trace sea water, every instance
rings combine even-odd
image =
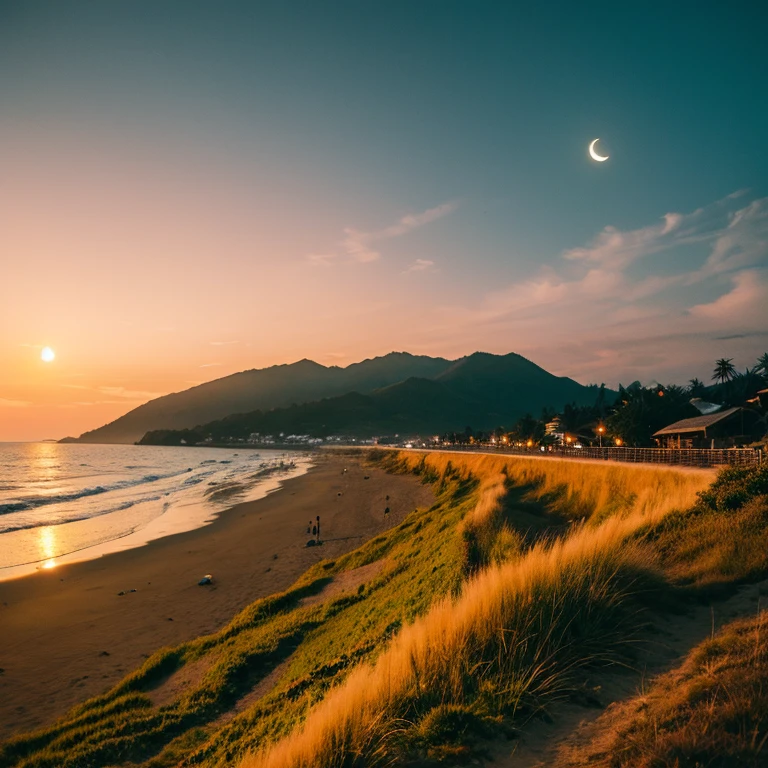
[[[116,551],[142,545],[156,538],[199,527],[213,520],[222,509],[260,497],[279,486],[280,481],[303,473],[312,463],[307,453],[298,451],[254,450],[246,447],[214,448],[40,443],[0,443],[0,581],[74,560],[89,559]]]

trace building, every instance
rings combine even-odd
[[[558,445],[562,445],[565,441],[565,433],[561,426],[561,422],[559,416],[555,416],[552,420],[546,423],[545,428],[545,436]]]
[[[754,411],[738,407],[733,407],[713,413],[680,420],[658,431],[653,435],[659,446],[667,448],[728,448],[752,442],[755,437],[753,433],[758,416]]]

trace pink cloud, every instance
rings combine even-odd
[[[763,270],[745,270],[732,276],[733,287],[729,292],[722,295],[712,302],[691,307],[689,311],[692,316],[722,321],[741,322],[765,319],[768,309],[768,281]]]
[[[375,243],[403,236],[418,228],[422,227],[448,215],[457,209],[459,203],[453,202],[448,202],[415,214],[406,214],[393,224],[380,230],[364,231],[349,227],[343,229],[344,237],[341,243],[341,248],[348,260],[363,263],[367,263],[379,260],[381,253],[374,247]],[[318,266],[327,266],[338,260],[339,254],[310,254],[306,259],[312,264]]]
[[[433,268],[436,263],[432,260],[423,259],[419,258],[414,261],[403,273],[405,274],[415,272],[421,272],[429,270]]]

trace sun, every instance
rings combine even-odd
[[[55,358],[55,352],[51,348],[46,346],[42,349],[41,354],[41,360],[44,362],[52,362]]]

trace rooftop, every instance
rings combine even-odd
[[[685,419],[678,421],[654,433],[654,437],[662,435],[704,431],[707,428],[721,421],[729,418],[742,409],[737,407],[733,407],[728,409],[711,414],[703,415]]]

